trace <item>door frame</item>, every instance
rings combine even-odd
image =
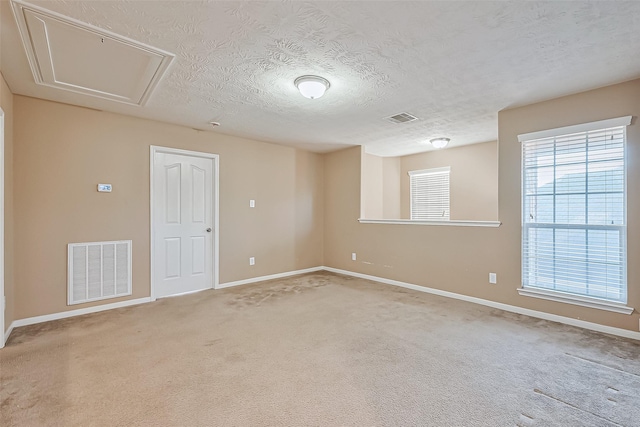
[[[4,347],[8,337],[5,333],[5,319],[6,307],[5,284],[4,276],[5,270],[4,255],[5,257],[5,234],[4,225],[5,217],[4,213],[5,205],[5,175],[5,116],[4,112],[0,107],[0,304],[1,308],[0,313],[0,329],[1,333],[0,344],[0,349]]]
[[[174,148],[150,145],[150,150],[150,281],[150,297],[151,301],[157,300],[155,287],[154,261],[155,256],[154,251],[155,247],[154,234],[154,163],[156,153],[162,153],[183,155],[187,156],[204,158],[213,160],[212,183],[212,189],[213,193],[212,202],[213,202],[212,211],[213,218],[212,227],[214,232],[213,239],[213,271],[211,289],[217,289],[219,285],[219,155],[210,153],[192,151]]]

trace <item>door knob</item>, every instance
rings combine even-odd
[[[206,231],[210,233],[212,230],[211,228],[207,228]]]

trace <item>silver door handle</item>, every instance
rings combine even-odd
[[[210,233],[212,230],[211,228],[207,228],[206,231]]]

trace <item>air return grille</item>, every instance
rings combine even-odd
[[[131,295],[131,251],[132,241],[93,242],[87,243],[74,243],[68,245],[68,305],[76,304],[128,295]]]

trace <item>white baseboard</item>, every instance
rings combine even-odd
[[[216,289],[221,289],[236,286],[258,282],[270,280],[292,276],[302,274],[314,272],[321,271],[326,269],[326,267],[319,266],[310,268],[286,272],[252,278],[220,284],[218,286]]]
[[[25,326],[40,323],[77,316],[109,310],[124,307],[146,303],[151,301],[149,297],[135,299],[122,301],[120,302],[101,305],[85,308],[38,316],[16,320],[12,323],[11,328]]]
[[[383,283],[455,299],[466,301],[510,312],[569,325],[622,337],[640,340],[640,332],[598,324],[581,320],[534,310],[469,296],[394,280],[328,267],[322,267],[327,271]]]
[[[16,325],[15,326],[15,322],[12,322],[7,329],[4,334],[4,340],[3,342],[1,347],[0,345],[0,348],[3,348],[9,337]]]
[[[220,289],[252,283],[320,271],[326,271],[360,278],[446,297],[465,301],[532,317],[556,322],[604,333],[633,339],[640,340],[640,332],[607,326],[585,321],[524,308],[441,290],[385,278],[323,266],[263,276],[220,284],[217,289]],[[14,328],[71,317],[151,302],[151,297],[130,300],[45,315],[16,320],[11,323],[4,335],[5,342],[7,341]]]
[[[150,297],[131,300],[85,308],[50,314],[26,318],[13,321],[4,336],[6,342],[14,328],[61,319],[109,310],[129,306],[152,302]],[[215,289],[220,289],[235,286],[296,275],[319,271],[323,271],[324,267],[319,266],[305,269],[280,273],[221,284]]]

